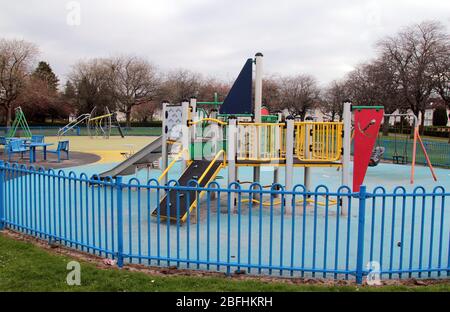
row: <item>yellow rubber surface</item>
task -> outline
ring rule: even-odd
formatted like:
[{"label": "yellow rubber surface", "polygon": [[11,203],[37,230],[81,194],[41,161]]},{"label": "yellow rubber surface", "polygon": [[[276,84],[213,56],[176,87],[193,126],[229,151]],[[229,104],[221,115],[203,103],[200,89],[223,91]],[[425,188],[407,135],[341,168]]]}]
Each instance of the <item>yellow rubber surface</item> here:
[{"label": "yellow rubber surface", "polygon": [[[95,154],[100,156],[101,160],[96,163],[110,163],[123,161],[126,158],[121,153],[134,153],[138,151],[148,144],[154,141],[156,137],[137,136],[133,137],[132,136],[123,138],[119,137],[112,137],[108,139],[98,138],[91,138],[88,136],[65,136],[60,139],[63,140],[69,140],[70,151],[75,151]],[[57,144],[58,140],[58,137],[45,137],[45,143],[53,143]],[[53,150],[57,146],[52,146],[48,148]]]}]

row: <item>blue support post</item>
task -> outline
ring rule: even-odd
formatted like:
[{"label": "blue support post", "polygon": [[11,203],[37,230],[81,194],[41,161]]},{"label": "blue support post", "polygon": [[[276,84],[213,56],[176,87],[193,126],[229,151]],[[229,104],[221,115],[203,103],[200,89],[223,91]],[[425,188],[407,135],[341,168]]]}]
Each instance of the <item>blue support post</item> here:
[{"label": "blue support post", "polygon": [[4,161],[2,160],[0,160],[0,230],[3,230],[5,226],[4,227],[5,222],[4,217],[5,219],[5,208],[4,201],[5,203],[4,192]]},{"label": "blue support post", "polygon": [[364,243],[365,221],[365,213],[367,193],[366,192],[366,186],[361,186],[360,188],[359,197],[358,225],[357,248],[356,274],[356,284],[362,284],[363,278],[363,267],[364,247]]},{"label": "blue support post", "polygon": [[122,192],[123,188],[122,181],[122,177],[118,176],[116,179],[117,202],[117,229],[118,233],[117,238],[118,245],[117,250],[117,263],[119,268],[123,268],[123,257],[124,259],[123,252],[123,202],[122,198],[123,196]]}]

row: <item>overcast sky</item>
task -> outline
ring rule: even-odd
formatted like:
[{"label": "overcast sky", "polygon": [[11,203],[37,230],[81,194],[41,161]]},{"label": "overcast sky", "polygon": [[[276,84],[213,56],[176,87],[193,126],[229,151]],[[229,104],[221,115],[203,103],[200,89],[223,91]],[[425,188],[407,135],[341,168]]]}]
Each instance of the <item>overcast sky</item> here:
[{"label": "overcast sky", "polygon": [[[120,54],[131,54],[144,57],[156,64],[164,71],[181,67],[200,72],[206,76],[229,80],[234,79],[246,59],[258,52],[263,52],[266,73],[286,75],[300,73],[312,74],[323,84],[342,77],[356,65],[374,56],[374,43],[383,36],[396,33],[403,26],[431,19],[439,20],[450,30],[450,0],[444,0],[317,0],[313,1],[287,0],[117,0],[85,0],[75,1],[51,0],[0,0],[0,37],[24,39],[36,43],[41,51],[40,58],[49,62],[61,80],[65,80],[72,64],[79,60],[94,57],[105,57]],[[80,7],[80,24],[77,19],[77,2]]]}]

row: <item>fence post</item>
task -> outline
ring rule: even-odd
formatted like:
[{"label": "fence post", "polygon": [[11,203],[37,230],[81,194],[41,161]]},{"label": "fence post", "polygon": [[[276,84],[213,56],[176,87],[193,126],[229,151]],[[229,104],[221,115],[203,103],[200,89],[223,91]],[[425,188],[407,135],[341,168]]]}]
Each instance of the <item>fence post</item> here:
[{"label": "fence post", "polygon": [[5,226],[5,210],[4,199],[5,201],[4,195],[4,191],[3,193],[4,187],[4,161],[2,160],[0,160],[0,230],[3,230]]},{"label": "fence post", "polygon": [[365,217],[365,211],[367,194],[366,191],[366,186],[361,186],[360,191],[358,195],[359,200],[358,219],[358,227],[357,246],[357,250],[356,273],[356,284],[362,284],[363,278],[363,267],[364,247]]},{"label": "fence post", "polygon": [[119,268],[123,268],[123,204],[122,195],[123,197],[122,191],[123,187],[122,182],[122,178],[123,177],[120,176],[116,177],[116,182],[115,187],[117,191],[117,229],[118,233],[117,238],[118,243],[117,256],[117,263]]}]

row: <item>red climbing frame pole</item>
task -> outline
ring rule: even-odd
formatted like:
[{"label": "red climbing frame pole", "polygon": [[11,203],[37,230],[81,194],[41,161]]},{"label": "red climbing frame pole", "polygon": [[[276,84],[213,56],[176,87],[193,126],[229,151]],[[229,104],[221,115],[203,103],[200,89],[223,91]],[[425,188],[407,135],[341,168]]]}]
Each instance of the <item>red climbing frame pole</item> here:
[{"label": "red climbing frame pole", "polygon": [[437,177],[426,150],[422,140],[420,136],[419,131],[420,130],[416,129],[417,133],[417,137],[420,143],[421,147],[426,159],[427,163],[432,175],[434,180],[437,181]]},{"label": "red climbing frame pole", "polygon": [[414,135],[413,150],[412,157],[411,170],[411,174],[410,183],[413,184],[414,184],[415,168],[416,157],[417,147],[418,128],[416,125],[414,128]]}]

